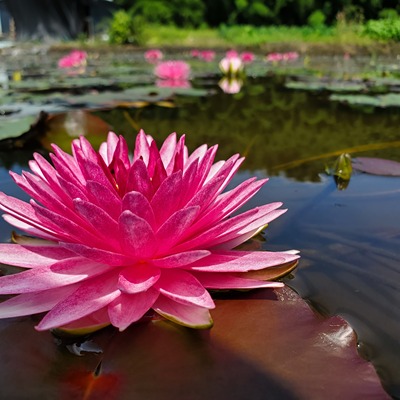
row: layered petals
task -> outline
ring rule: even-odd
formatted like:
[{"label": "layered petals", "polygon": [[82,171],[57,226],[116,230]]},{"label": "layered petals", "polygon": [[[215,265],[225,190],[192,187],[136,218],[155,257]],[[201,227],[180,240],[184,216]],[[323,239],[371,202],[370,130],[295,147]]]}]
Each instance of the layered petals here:
[{"label": "layered petals", "polygon": [[140,130],[131,153],[124,138],[111,132],[97,152],[83,136],[72,141],[72,155],[54,145],[50,162],[37,153],[29,164],[32,171],[12,175],[17,185],[31,197],[28,203],[0,192],[0,207],[6,221],[33,237],[13,235],[14,243],[0,244],[0,263],[25,268],[23,272],[0,277],[0,295],[16,295],[0,303],[0,318],[5,318],[47,312],[36,328],[40,330],[60,328],[69,332],[84,333],[111,324],[121,330],[139,320],[151,309],[171,321],[195,328],[207,328],[212,326],[210,311],[215,305],[208,290],[271,288],[282,286],[276,279],[294,268],[299,257],[295,252],[242,251],[237,248],[284,212],[279,202],[259,206],[240,214],[239,209],[268,181],[251,178],[225,192],[243,161],[238,154],[226,160],[215,161],[217,146],[202,145],[190,153],[185,144],[185,136],[177,137],[176,133],[171,133],[159,148],[152,137]]}]

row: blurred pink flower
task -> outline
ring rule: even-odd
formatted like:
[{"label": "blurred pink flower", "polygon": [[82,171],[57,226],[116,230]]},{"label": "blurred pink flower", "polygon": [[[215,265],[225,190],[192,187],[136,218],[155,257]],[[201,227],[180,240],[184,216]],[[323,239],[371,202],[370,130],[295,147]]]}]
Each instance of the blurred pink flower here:
[{"label": "blurred pink flower", "polygon": [[190,53],[192,57],[196,58],[199,57],[200,51],[197,49],[192,49]]},{"label": "blurred pink flower", "polygon": [[300,55],[296,52],[288,52],[284,53],[271,53],[266,56],[266,61],[270,62],[289,61],[296,60],[299,56]]},{"label": "blurred pink flower", "polygon": [[226,53],[225,57],[228,58],[237,58],[239,57],[239,53],[237,51],[232,49],[233,50],[228,50]]},{"label": "blurred pink flower", "polygon": [[277,62],[283,60],[283,58],[282,53],[271,53],[266,56],[266,60],[270,62]]},{"label": "blurred pink flower", "polygon": [[290,252],[244,251],[235,249],[284,212],[278,202],[260,206],[238,214],[237,210],[256,194],[266,181],[252,178],[223,193],[243,161],[237,154],[225,161],[214,162],[217,146],[202,145],[189,155],[184,136],[177,140],[176,134],[171,134],[158,149],[153,138],[142,131],[138,134],[132,157],[124,138],[111,132],[97,153],[83,136],[72,141],[72,156],[53,145],[52,164],[38,153],[30,163],[31,172],[11,173],[17,185],[33,198],[28,203],[0,192],[0,209],[5,212],[5,220],[30,236],[17,236],[14,243],[0,244],[0,262],[27,269],[23,272],[0,277],[0,294],[18,294],[0,304],[0,319],[47,312],[36,328],[42,330],[61,327],[72,330],[95,329],[111,324],[122,330],[141,318],[150,309],[179,324],[199,328],[211,327],[212,321],[209,312],[215,305],[207,289],[278,287],[283,283],[263,281],[253,275],[255,271],[259,274],[275,266],[295,264],[298,256]]},{"label": "blurred pink flower", "polygon": [[157,49],[149,49],[151,50],[147,50],[144,54],[144,56],[147,62],[151,63],[155,63],[159,61],[163,58],[163,54],[161,50]]},{"label": "blurred pink flower", "polygon": [[225,77],[220,80],[219,85],[219,86],[224,93],[230,94],[234,94],[239,93],[243,84],[242,80],[236,79],[234,78],[232,79]]},{"label": "blurred pink flower", "polygon": [[231,76],[232,75],[237,75],[242,73],[244,68],[243,69],[243,64],[242,60],[238,57],[225,57],[220,61],[219,66],[219,67],[223,74]]},{"label": "blurred pink flower", "polygon": [[298,59],[299,55],[297,52],[285,52],[287,53],[283,53],[283,60],[288,61],[294,60]]},{"label": "blurred pink flower", "polygon": [[58,67],[61,68],[74,68],[78,67],[85,66],[87,61],[87,53],[84,51],[75,50],[70,52],[70,53],[63,57],[58,61]]},{"label": "blurred pink flower", "polygon": [[255,57],[254,53],[250,52],[242,52],[240,55],[241,60],[245,63],[250,63],[254,61]]},{"label": "blurred pink flower", "polygon": [[175,80],[186,81],[189,79],[190,71],[190,65],[184,61],[165,61],[160,63],[156,66],[154,71],[156,76],[161,79]]},{"label": "blurred pink flower", "polygon": [[205,51],[200,51],[198,57],[201,59],[205,61],[210,62],[214,60],[216,54],[215,51],[209,50],[203,50]]}]

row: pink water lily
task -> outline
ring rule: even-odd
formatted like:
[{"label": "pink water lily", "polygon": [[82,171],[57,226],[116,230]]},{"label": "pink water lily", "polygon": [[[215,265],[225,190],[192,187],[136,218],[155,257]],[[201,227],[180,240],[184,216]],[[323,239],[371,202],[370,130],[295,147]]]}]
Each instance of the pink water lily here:
[{"label": "pink water lily", "polygon": [[224,74],[228,76],[240,75],[243,71],[244,69],[243,62],[240,57],[225,57],[220,61],[219,66],[219,67],[223,74]]},{"label": "pink water lily", "polygon": [[149,49],[151,50],[147,50],[144,54],[144,56],[147,62],[152,63],[156,63],[162,59],[163,57],[163,53],[161,50],[157,49]]},{"label": "pink water lily", "polygon": [[186,81],[189,79],[190,71],[190,65],[184,61],[178,60],[167,61],[161,62],[156,66],[154,72],[157,77],[161,79],[175,80]]},{"label": "pink water lily", "polygon": [[58,62],[58,67],[61,68],[75,68],[85,66],[87,61],[87,53],[84,51],[77,50],[73,50],[68,54],[60,59]]},{"label": "pink water lily", "polygon": [[211,327],[212,321],[209,310],[216,306],[207,289],[259,288],[280,287],[282,283],[262,280],[273,275],[270,271],[295,264],[298,257],[294,252],[247,251],[235,249],[284,212],[278,202],[260,206],[238,214],[237,210],[263,186],[266,180],[249,179],[228,191],[224,191],[243,161],[237,154],[225,161],[213,162],[218,147],[203,145],[190,154],[185,144],[185,138],[170,134],[159,150],[153,138],[142,131],[138,134],[132,157],[124,138],[111,132],[97,153],[83,136],[72,141],[72,156],[53,144],[52,164],[38,153],[30,163],[31,172],[11,173],[17,185],[32,197],[28,203],[0,192],[0,206],[6,221],[30,236],[15,236],[15,243],[0,244],[0,262],[24,268],[24,272],[0,277],[0,294],[17,294],[0,304],[0,319],[47,312],[36,328],[42,330],[62,327],[68,330],[96,329],[111,324],[122,330],[141,318],[151,309],[166,318],[183,325],[198,328]]}]

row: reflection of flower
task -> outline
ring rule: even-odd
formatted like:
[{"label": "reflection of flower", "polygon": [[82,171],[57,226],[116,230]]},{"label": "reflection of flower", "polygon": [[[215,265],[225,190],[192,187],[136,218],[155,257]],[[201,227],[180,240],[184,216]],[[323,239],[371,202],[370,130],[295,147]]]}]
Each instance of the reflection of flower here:
[{"label": "reflection of flower", "polygon": [[67,55],[61,58],[58,62],[58,67],[61,68],[76,68],[81,67],[86,65],[87,53],[84,51],[74,50]]},{"label": "reflection of flower", "polygon": [[187,80],[167,79],[159,79],[155,82],[157,87],[174,88],[190,88],[191,86],[190,82]]},{"label": "reflection of flower", "polygon": [[188,80],[190,73],[190,68],[189,64],[184,61],[178,61],[167,61],[159,63],[155,68],[155,74],[158,78],[162,79],[175,80]]},{"label": "reflection of flower", "polygon": [[225,77],[221,79],[219,83],[219,87],[223,90],[224,93],[230,94],[234,94],[240,92],[243,83],[242,80],[233,78],[233,79],[227,78],[229,77]]},{"label": "reflection of flower", "polygon": [[4,218],[14,226],[37,238],[18,236],[15,244],[0,244],[0,262],[21,267],[27,271],[0,278],[0,294],[20,294],[0,304],[0,318],[48,312],[36,328],[42,330],[60,327],[67,329],[97,328],[111,323],[122,330],[139,319],[150,309],[177,323],[198,328],[210,327],[212,322],[208,311],[216,306],[206,289],[277,287],[282,283],[263,281],[252,275],[270,271],[269,267],[293,263],[299,257],[289,252],[243,251],[236,248],[285,211],[280,209],[281,203],[271,203],[237,214],[237,210],[259,190],[265,181],[252,178],[222,194],[243,161],[237,154],[226,161],[213,163],[217,147],[201,146],[189,155],[182,136],[178,141],[175,134],[169,135],[159,151],[153,138],[142,131],[137,136],[132,160],[125,140],[111,132],[97,153],[84,137],[72,141],[72,156],[53,146],[52,165],[38,153],[30,164],[32,172],[12,175],[17,184],[34,199],[27,203],[0,192],[0,207],[6,214]]},{"label": "reflection of flower", "polygon": [[242,73],[243,71],[243,64],[242,60],[238,57],[225,57],[220,61],[219,66],[222,72],[226,75],[238,75]]},{"label": "reflection of flower", "polygon": [[266,56],[266,60],[270,62],[289,61],[296,60],[299,56],[300,55],[296,52],[288,52],[284,53],[271,53]]},{"label": "reflection of flower", "polygon": [[157,49],[150,49],[144,53],[144,56],[147,62],[151,63],[155,63],[162,59],[163,58],[163,54],[161,50]]}]

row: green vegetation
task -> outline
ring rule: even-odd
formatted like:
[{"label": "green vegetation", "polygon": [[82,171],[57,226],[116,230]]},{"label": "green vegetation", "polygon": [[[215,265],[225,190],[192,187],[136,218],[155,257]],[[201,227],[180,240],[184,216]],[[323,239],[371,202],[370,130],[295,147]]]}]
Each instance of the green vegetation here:
[{"label": "green vegetation", "polygon": [[109,26],[110,43],[125,44],[130,43],[145,46],[181,46],[204,47],[239,46],[256,48],[271,43],[310,43],[367,45],[377,42],[400,42],[400,5],[391,0],[374,0],[370,2],[354,0],[346,0],[331,2],[315,0],[300,0],[295,2],[288,0],[273,1],[263,0],[222,0],[217,2],[209,0],[121,0],[117,1],[121,8],[114,15]]}]

